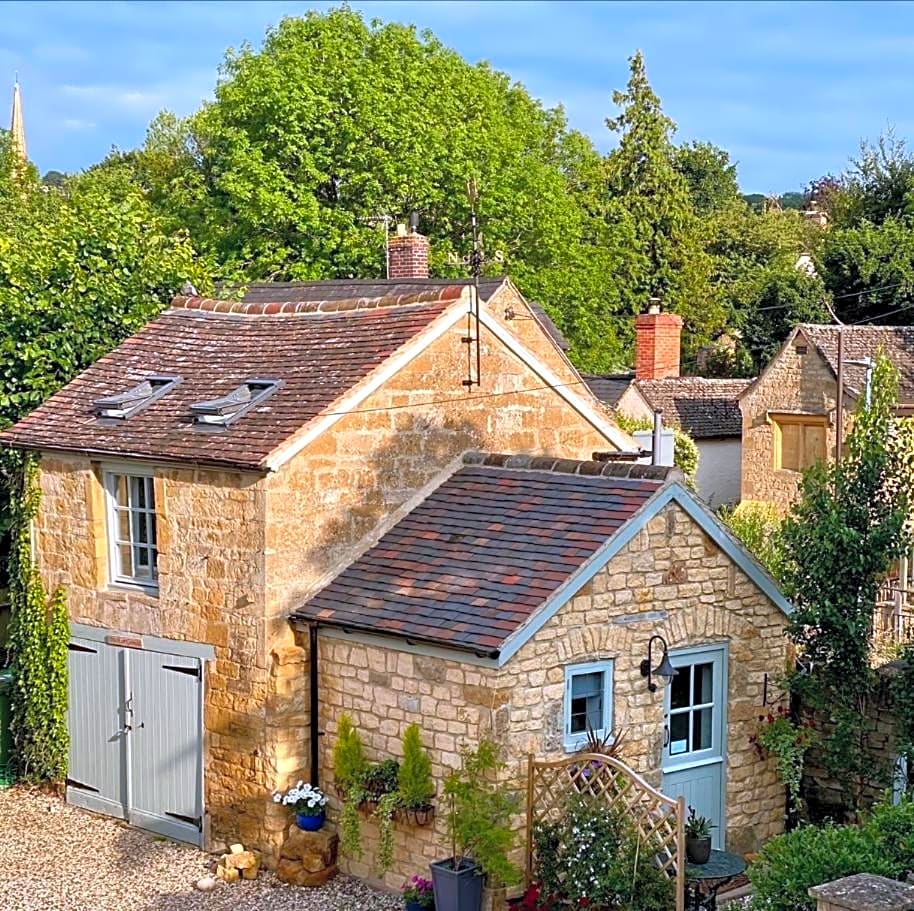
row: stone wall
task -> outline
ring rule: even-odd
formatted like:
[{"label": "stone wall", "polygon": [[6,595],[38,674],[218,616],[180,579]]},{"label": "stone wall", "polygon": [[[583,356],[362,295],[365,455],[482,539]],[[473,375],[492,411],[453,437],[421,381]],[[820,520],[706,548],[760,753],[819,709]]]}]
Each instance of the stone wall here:
[{"label": "stone wall", "polygon": [[[40,472],[43,500],[37,524],[39,564],[48,587],[67,586],[72,621],[140,634],[211,643],[217,654],[206,673],[206,799],[214,836],[261,845],[273,861],[289,816],[269,800],[271,791],[309,773],[308,653],[296,645],[286,618],[321,582],[354,558],[361,541],[467,449],[485,448],[585,458],[612,445],[491,335],[483,336],[483,385],[468,392],[460,383],[467,373],[463,320],[350,414],[271,477],[227,471],[158,467],[155,480],[159,555],[159,592],[154,596],[109,585],[105,503],[100,464],[81,457],[44,456]],[[528,311],[509,287],[492,311],[569,385],[578,377],[534,321],[504,321],[504,307],[511,301]],[[595,404],[585,386],[576,392]]]},{"label": "stone wall", "polygon": [[[876,686],[864,709],[866,750],[871,759],[867,780],[855,782],[835,775],[826,768],[820,748],[816,747],[810,750],[806,757],[802,790],[811,818],[818,820],[830,818],[840,820],[846,816],[850,797],[855,794],[859,796],[862,807],[867,807],[881,799],[887,789],[892,787],[895,763],[898,754],[897,731],[897,718],[891,693],[891,680],[896,671],[891,664],[879,669]],[[827,732],[833,727],[827,718],[820,716],[815,719],[816,730]]]},{"label": "stone wall", "polygon": [[[735,851],[755,850],[783,825],[784,791],[771,761],[760,759],[749,741],[762,706],[764,675],[782,674],[788,658],[783,616],[678,507],[670,505],[500,670],[436,658],[422,657],[323,633],[320,637],[321,777],[325,786],[332,783],[332,753],[341,713],[349,713],[363,737],[371,760],[402,756],[401,738],[410,722],[420,723],[438,787],[450,768],[458,767],[460,749],[490,735],[506,748],[508,780],[523,787],[528,754],[547,759],[562,756],[562,712],[565,666],[593,660],[614,659],[614,721],[628,731],[624,759],[659,786],[664,694],[648,692],[639,668],[650,635],[659,631],[673,647],[722,643],[729,644],[727,815],[726,847]],[[397,823],[395,865],[384,881],[395,888],[411,874],[425,871],[428,861],[450,855],[443,819],[426,829],[413,829]],[[357,875],[372,878],[377,833],[370,822],[363,825],[365,854],[361,861],[343,857],[343,865]]]},{"label": "stone wall", "polygon": [[517,654],[506,668],[501,681],[512,695],[507,704],[510,754],[518,759],[528,753],[555,758],[562,754],[564,667],[569,664],[614,659],[614,724],[626,731],[623,759],[659,788],[663,727],[663,693],[649,693],[639,668],[652,633],[664,636],[671,649],[725,643],[729,646],[727,709],[726,848],[739,852],[754,850],[783,827],[784,792],[772,761],[760,759],[750,742],[762,704],[765,673],[776,678],[787,666],[786,618],[676,504],[671,504],[638,535]]},{"label": "stone wall", "polygon": [[[774,450],[773,429],[768,417],[769,412],[795,412],[828,416],[826,449],[830,459],[834,457],[835,438],[836,380],[827,364],[812,344],[807,344],[807,354],[797,353],[796,346],[805,342],[803,335],[798,335],[795,343],[789,344],[778,354],[755,385],[740,401],[743,419],[741,499],[767,501],[787,509],[796,496],[801,476],[799,472],[774,469]],[[853,401],[846,400],[845,432]]]},{"label": "stone wall", "polygon": [[207,740],[206,801],[214,837],[253,840],[260,835],[265,781],[261,754],[272,665],[264,648],[264,484],[258,477],[232,472],[158,468],[155,481],[159,560],[159,588],[156,596],[109,584],[105,502],[101,465],[79,457],[44,456],[40,464],[41,505],[35,527],[38,564],[47,587],[66,586],[71,621],[144,635],[213,644],[216,658],[207,666],[204,720]]},{"label": "stone wall", "polygon": [[[356,413],[344,417],[273,476],[267,486],[266,554],[268,650],[282,655],[294,645],[286,617],[342,568],[430,484],[443,477],[442,471],[469,449],[553,454],[588,459],[594,451],[612,448],[609,442],[484,329],[482,352],[482,386],[467,393],[460,383],[466,374],[465,326],[462,321],[361,404]],[[283,787],[290,780],[308,776],[307,673],[282,681],[282,693],[272,693],[266,749],[273,787]],[[516,322],[533,341],[537,356],[570,383],[573,374],[559,352],[534,323],[514,319],[506,324],[512,331]],[[279,837],[280,816],[268,809],[271,844]],[[513,293],[506,289],[496,310],[500,315]]]}]

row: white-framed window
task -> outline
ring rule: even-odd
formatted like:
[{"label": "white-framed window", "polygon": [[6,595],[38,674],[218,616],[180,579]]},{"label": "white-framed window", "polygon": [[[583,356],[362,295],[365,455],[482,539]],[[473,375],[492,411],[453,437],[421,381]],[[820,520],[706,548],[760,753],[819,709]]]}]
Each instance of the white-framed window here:
[{"label": "white-framed window", "polygon": [[605,661],[569,666],[565,668],[564,733],[564,746],[567,751],[577,750],[586,743],[589,729],[599,737],[607,736],[612,728],[613,711],[612,703],[613,681],[613,661]]},{"label": "white-framed window", "polygon": [[108,539],[112,582],[140,586],[147,589],[156,589],[158,585],[157,556],[157,536],[153,474],[136,468],[128,471],[105,471],[104,478],[108,507]]}]

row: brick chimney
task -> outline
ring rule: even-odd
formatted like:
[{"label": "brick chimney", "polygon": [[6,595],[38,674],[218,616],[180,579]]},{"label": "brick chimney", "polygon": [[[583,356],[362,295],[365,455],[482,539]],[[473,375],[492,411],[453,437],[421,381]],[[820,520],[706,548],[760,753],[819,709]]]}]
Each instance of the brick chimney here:
[{"label": "brick chimney", "polygon": [[678,377],[680,373],[680,349],[683,320],[675,314],[661,312],[661,308],[659,302],[651,302],[647,313],[639,315],[636,319],[636,342],[635,365],[636,378],[645,380]]},{"label": "brick chimney", "polygon": [[388,247],[388,278],[393,279],[427,279],[429,275],[429,242],[426,237],[418,233],[415,226],[408,230],[405,224],[398,224],[396,233],[389,238]]}]

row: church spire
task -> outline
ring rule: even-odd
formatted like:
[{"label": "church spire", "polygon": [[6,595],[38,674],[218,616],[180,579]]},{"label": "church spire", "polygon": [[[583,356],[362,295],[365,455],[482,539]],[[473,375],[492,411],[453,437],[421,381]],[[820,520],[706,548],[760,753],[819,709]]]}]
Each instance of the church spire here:
[{"label": "church spire", "polygon": [[22,106],[20,85],[17,78],[13,86],[13,93],[11,123],[11,143],[13,154],[23,162],[28,161]]}]

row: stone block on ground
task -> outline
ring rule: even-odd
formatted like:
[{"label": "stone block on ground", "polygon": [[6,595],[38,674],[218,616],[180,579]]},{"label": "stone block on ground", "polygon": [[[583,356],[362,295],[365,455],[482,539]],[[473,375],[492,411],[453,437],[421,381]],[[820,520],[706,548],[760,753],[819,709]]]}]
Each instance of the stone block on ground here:
[{"label": "stone block on ground", "polygon": [[276,868],[276,875],[281,881],[291,885],[302,887],[318,887],[324,885],[337,875],[338,871],[337,865],[328,866],[317,872],[311,872],[305,869],[300,862],[282,858]]},{"label": "stone block on ground", "polygon": [[310,833],[294,827],[282,846],[276,872],[277,876],[281,881],[300,886],[321,886],[335,876],[338,871],[337,862],[339,839],[335,833],[325,830]]}]

